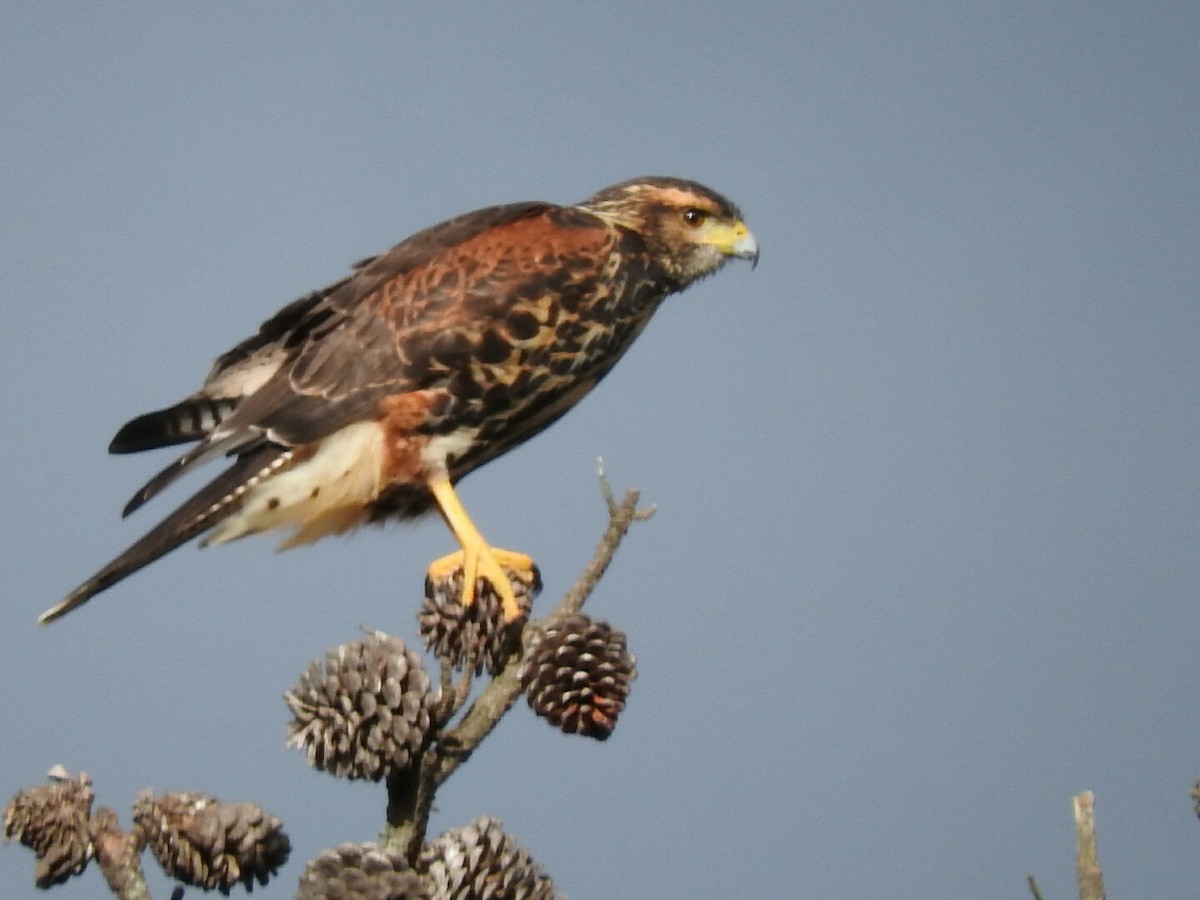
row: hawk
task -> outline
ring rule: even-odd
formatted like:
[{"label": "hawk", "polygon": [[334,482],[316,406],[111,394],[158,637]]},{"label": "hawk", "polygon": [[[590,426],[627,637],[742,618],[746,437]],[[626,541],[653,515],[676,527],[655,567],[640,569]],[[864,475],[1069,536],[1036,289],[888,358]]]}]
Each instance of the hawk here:
[{"label": "hawk", "polygon": [[531,569],[530,557],[489,546],[461,503],[454,486],[463,476],[540,432],[569,410],[609,372],[666,297],[715,272],[733,257],[758,262],[758,245],[733,203],[699,183],[670,177],[642,177],[609,187],[576,205],[528,202],[484,208],[440,223],[353,267],[350,276],[286,305],[254,334],[217,359],[200,390],[175,405],[131,419],[112,439],[110,453],[131,453],[194,441],[194,445],[137,491],[123,511],[127,516],[189,470],[217,457],[233,458],[228,468],[38,620],[47,624],[196,536],[213,545],[260,532],[292,528],[282,547],[301,545],[369,523],[438,509],[462,549],[431,565],[432,577],[463,568],[463,606],[473,603],[478,578],[495,591],[510,622],[519,610],[505,569]]}]

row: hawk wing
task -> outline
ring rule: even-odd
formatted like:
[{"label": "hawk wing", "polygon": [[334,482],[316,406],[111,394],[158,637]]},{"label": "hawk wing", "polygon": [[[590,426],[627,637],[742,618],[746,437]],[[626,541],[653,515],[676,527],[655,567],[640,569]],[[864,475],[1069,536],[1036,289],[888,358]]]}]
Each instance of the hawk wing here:
[{"label": "hawk wing", "polygon": [[[400,303],[405,320],[426,321],[448,303],[448,292],[430,291],[422,302],[405,304],[396,294],[399,280],[444,252],[490,230],[555,208],[549,203],[531,202],[484,208],[421,231],[387,252],[360,263],[351,277],[291,303],[262,325],[259,332],[219,358],[200,393],[177,406],[136,418],[122,428],[112,442],[120,453],[200,438],[199,443],[153,477],[130,500],[122,514],[129,515],[190,469],[220,455],[237,453],[266,440],[286,447],[312,442],[373,414],[383,397],[429,386],[413,374],[390,308]],[[171,435],[156,442],[134,437],[149,433]],[[182,418],[196,425],[196,436],[177,425]]]}]

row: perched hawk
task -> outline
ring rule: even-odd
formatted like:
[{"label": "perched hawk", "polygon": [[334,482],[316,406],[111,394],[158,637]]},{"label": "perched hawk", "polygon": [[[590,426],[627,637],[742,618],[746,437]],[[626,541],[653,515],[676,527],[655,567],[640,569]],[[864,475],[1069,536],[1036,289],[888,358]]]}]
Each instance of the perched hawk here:
[{"label": "perched hawk", "polygon": [[386,518],[415,516],[436,505],[462,549],[432,564],[431,575],[463,567],[464,605],[472,603],[478,577],[494,588],[510,621],[519,609],[503,567],[530,567],[529,557],[490,547],[461,505],[453,485],[463,476],[541,431],[570,409],[610,371],[665,297],[716,271],[733,257],[757,261],[758,247],[733,203],[696,182],[648,176],[609,187],[575,206],[530,202],[480,209],[419,232],[387,252],[358,264],[348,278],[287,305],[249,338],[218,358],[200,390],[172,407],[138,416],[119,430],[109,449],[118,454],[189,442],[197,443],[136,493],[123,512],[127,516],[189,469],[217,457],[233,457],[232,465],[38,620],[47,624],[192,538],[207,532],[205,543],[218,544],[253,533],[291,527],[285,548]]}]

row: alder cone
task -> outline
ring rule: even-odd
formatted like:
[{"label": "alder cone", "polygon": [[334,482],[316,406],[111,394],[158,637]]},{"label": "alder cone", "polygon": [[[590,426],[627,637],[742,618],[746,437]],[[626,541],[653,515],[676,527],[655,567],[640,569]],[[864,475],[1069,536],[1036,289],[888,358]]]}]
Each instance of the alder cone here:
[{"label": "alder cone", "polygon": [[193,792],[175,792],[155,797],[151,791],[142,791],[134,805],[134,820],[156,859],[168,875],[187,884],[206,889],[217,889],[224,893],[240,883],[250,890],[255,882],[264,885],[286,861],[291,851],[290,841],[282,829],[282,823],[252,803],[223,803],[209,796]]},{"label": "alder cone", "polygon": [[493,818],[481,817],[465,827],[448,831],[426,847],[421,856],[421,865],[432,888],[431,900],[559,900],[562,896],[556,890],[551,879],[516,840],[505,832],[501,823]]},{"label": "alder cone", "polygon": [[379,781],[390,773],[407,769],[418,756],[430,731],[431,685],[420,658],[408,649],[401,639],[373,631],[362,640],[349,642],[329,651],[323,661],[314,661],[285,699],[294,716],[289,725],[288,745],[305,750],[311,766],[341,777]]},{"label": "alder cone", "polygon": [[48,888],[82,872],[94,853],[89,824],[94,794],[90,780],[84,772],[73,778],[59,767],[51,772],[52,782],[26,789],[14,795],[4,812],[4,838],[15,838],[34,851],[36,856],[35,883],[39,888]]},{"label": "alder cone", "polygon": [[410,868],[403,854],[385,850],[374,844],[343,844],[325,851],[309,862],[301,878],[296,900],[432,900],[425,877]]},{"label": "alder cone", "polygon": [[563,731],[604,740],[612,733],[619,715],[624,709],[632,681],[636,676],[636,659],[628,652],[625,634],[603,621],[594,621],[581,613],[551,623],[546,627],[544,637],[528,652],[520,673],[522,689],[532,710]]},{"label": "alder cone", "polygon": [[521,609],[521,615],[512,622],[505,622],[500,598],[485,579],[478,579],[474,604],[462,606],[463,570],[459,568],[445,578],[426,578],[425,597],[418,618],[419,629],[426,648],[455,669],[473,668],[477,676],[485,669],[493,676],[499,673],[512,655],[518,650],[521,630],[528,617],[533,600],[542,588],[540,573],[535,566],[530,573],[508,571],[515,597]]}]

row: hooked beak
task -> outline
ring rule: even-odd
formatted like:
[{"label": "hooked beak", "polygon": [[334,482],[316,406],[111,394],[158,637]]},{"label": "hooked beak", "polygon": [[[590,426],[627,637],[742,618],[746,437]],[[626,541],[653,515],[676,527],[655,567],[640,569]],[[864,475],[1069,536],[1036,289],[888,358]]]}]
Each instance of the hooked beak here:
[{"label": "hooked beak", "polygon": [[738,221],[734,226],[733,233],[734,240],[730,244],[727,252],[731,256],[751,261],[752,269],[756,267],[759,259],[759,249],[758,244],[754,236],[743,222]]}]

